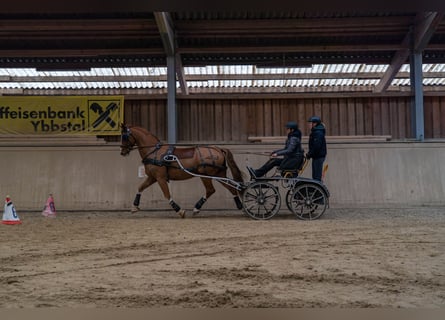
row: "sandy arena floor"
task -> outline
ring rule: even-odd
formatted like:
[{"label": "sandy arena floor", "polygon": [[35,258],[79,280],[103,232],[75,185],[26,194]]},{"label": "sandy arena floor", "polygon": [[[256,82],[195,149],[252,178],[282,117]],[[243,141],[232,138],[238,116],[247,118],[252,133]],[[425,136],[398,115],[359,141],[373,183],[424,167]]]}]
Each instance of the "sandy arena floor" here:
[{"label": "sandy arena floor", "polygon": [[0,307],[7,308],[29,307],[161,307],[165,306],[194,307],[420,307],[445,307],[445,208],[373,209],[346,209],[332,208],[318,221],[301,221],[286,213],[280,213],[269,221],[254,221],[238,211],[202,211],[199,217],[181,219],[171,212],[141,212],[134,214],[126,212],[58,212],[56,218],[45,218],[38,212],[17,212],[23,224],[16,226],[0,225]]}]

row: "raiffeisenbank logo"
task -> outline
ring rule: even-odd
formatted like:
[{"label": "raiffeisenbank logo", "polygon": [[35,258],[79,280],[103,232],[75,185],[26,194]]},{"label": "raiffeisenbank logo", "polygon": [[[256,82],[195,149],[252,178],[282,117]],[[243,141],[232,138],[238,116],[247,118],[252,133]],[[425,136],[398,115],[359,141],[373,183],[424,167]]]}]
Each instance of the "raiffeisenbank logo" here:
[{"label": "raiffeisenbank logo", "polygon": [[89,125],[90,131],[106,131],[111,130],[113,131],[117,129],[120,122],[120,100],[89,100],[88,104],[89,106]]}]

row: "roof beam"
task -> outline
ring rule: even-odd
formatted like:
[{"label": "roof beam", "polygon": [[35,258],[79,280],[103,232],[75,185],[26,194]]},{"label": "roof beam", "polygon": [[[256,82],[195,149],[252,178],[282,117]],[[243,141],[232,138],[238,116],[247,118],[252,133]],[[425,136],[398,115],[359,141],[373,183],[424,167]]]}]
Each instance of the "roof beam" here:
[{"label": "roof beam", "polygon": [[414,32],[413,47],[414,51],[423,51],[427,45],[435,31],[444,17],[444,12],[426,12],[420,22],[415,26]]},{"label": "roof beam", "polygon": [[[178,52],[182,54],[190,54],[197,53],[201,54],[206,53],[256,53],[260,52],[264,53],[299,52],[334,52],[339,51],[343,52],[370,51],[388,51],[405,49],[404,44],[351,44],[346,43],[344,44],[339,44],[331,45],[333,44],[319,45],[295,45],[255,46],[216,46],[184,47],[178,48]],[[406,49],[408,49],[407,44]]]},{"label": "roof beam", "polygon": [[402,31],[402,28],[412,23],[412,17],[408,16],[396,16],[389,18],[382,16],[380,17],[346,17],[324,18],[264,19],[233,19],[213,20],[210,25],[207,20],[178,20],[175,24],[178,29],[178,36],[189,34],[198,35],[210,34],[215,35],[231,32],[238,35],[243,33],[254,34],[263,33],[272,31],[276,34],[281,34],[287,32],[294,34],[301,30],[312,33],[325,32],[326,29],[335,31],[351,29],[356,30],[371,30],[375,31],[392,30],[398,30]]},{"label": "roof beam", "polygon": [[410,53],[410,48],[416,51],[423,51],[430,40],[435,30],[443,17],[443,13],[432,12],[430,13],[418,13],[414,21],[414,25],[410,27],[410,29],[403,40],[400,49],[396,52],[387,70],[379,82],[375,87],[374,91],[379,93],[387,89],[402,65],[407,61]]},{"label": "roof beam", "polygon": [[[284,94],[281,88],[252,88],[248,89],[236,88],[217,89],[211,88],[197,88],[192,90],[193,95],[188,95],[178,94],[176,99],[269,99],[273,98],[284,99],[307,98],[320,98],[320,94],[323,93],[323,97],[334,97],[338,98],[351,97],[374,97],[378,96],[387,97],[393,96],[394,97],[412,96],[410,88],[386,91],[379,94],[372,92],[371,87],[361,88],[363,87],[343,87],[341,92],[330,87],[322,87],[317,89],[299,88],[300,89],[293,88]],[[166,99],[167,95],[166,89],[61,89],[29,89],[13,88],[11,89],[0,89],[0,95],[30,95],[28,96],[38,95],[125,95],[127,100]],[[443,96],[444,92],[442,88],[438,87],[432,87],[425,90],[424,96]]]},{"label": "roof beam", "polygon": [[[373,73],[371,72],[358,73],[297,73],[275,74],[266,73],[262,74],[257,73],[253,74],[213,74],[191,75],[185,75],[186,81],[207,81],[211,80],[215,81],[234,80],[281,80],[304,79],[377,79],[382,77],[384,73],[380,72]],[[166,75],[145,75],[143,76],[0,76],[0,82],[78,82],[147,82],[145,81],[164,82],[168,80]],[[445,78],[445,72],[425,72],[423,78]],[[394,77],[400,79],[411,77],[408,72],[400,72]]]},{"label": "roof beam", "polygon": [[[363,52],[405,50],[409,49],[402,44],[392,45],[394,44],[358,45],[343,44],[345,45],[317,45],[273,46],[254,46],[232,47],[223,47],[219,46],[211,47],[183,47],[176,50],[178,54],[196,54],[227,53],[279,53],[286,52],[290,53],[309,52],[334,52],[338,51],[345,52],[354,52],[359,51]],[[165,54],[165,50],[160,47],[134,48],[126,47],[128,48],[112,48],[104,49],[100,48],[88,49],[28,49],[20,51],[13,49],[4,49],[0,50],[0,57],[19,57],[23,58],[28,57],[55,57],[59,58],[64,57],[90,57],[101,56],[124,55],[142,55]],[[436,43],[428,46],[427,50],[445,50],[445,44]]]},{"label": "roof beam", "polygon": [[[185,47],[176,49],[176,54],[196,54],[227,53],[278,53],[287,52],[291,53],[306,52],[334,52],[338,51],[345,52],[363,51],[361,52],[374,51],[390,51],[404,49],[401,45],[351,45],[346,44],[342,45],[330,45],[306,46],[302,45],[290,46],[254,46],[232,47]],[[126,48],[111,48],[105,49],[101,48],[87,49],[28,49],[20,51],[13,49],[4,49],[0,50],[0,57],[9,58],[15,57],[22,58],[30,57],[35,58],[42,57],[51,58],[74,57],[91,57],[121,55],[161,55],[166,53],[161,47],[134,48],[128,47]],[[433,46],[429,46],[428,49],[441,50],[445,50],[445,45],[438,44]]]},{"label": "roof beam", "polygon": [[182,94],[188,94],[188,88],[185,79],[184,74],[184,70],[181,58],[179,54],[176,49],[176,41],[173,28],[173,24],[171,16],[168,12],[153,12],[156,21],[167,56],[173,56],[175,59],[175,68],[177,78],[179,82]]},{"label": "roof beam", "polygon": [[0,29],[0,34],[14,33],[25,34],[38,34],[42,35],[43,32],[53,32],[60,33],[64,32],[65,36],[67,36],[66,32],[74,32],[78,33],[82,32],[107,31],[113,32],[126,31],[136,31],[144,33],[151,32],[155,33],[156,29],[156,25],[154,19],[138,18],[122,18],[118,20],[118,25],[116,19],[108,18],[101,18],[83,17],[78,19],[68,18],[35,18],[19,19],[21,18],[4,20]]},{"label": "roof beam", "polygon": [[148,48],[113,48],[105,49],[101,48],[87,49],[30,49],[22,50],[10,49],[0,50],[0,57],[9,58],[15,57],[20,58],[37,58],[44,57],[48,58],[77,57],[94,57],[103,56],[126,55],[132,56],[137,55],[162,55],[166,53],[160,48],[154,47]]},{"label": "roof beam", "polygon": [[186,95],[189,94],[188,86],[187,86],[185,74],[183,64],[182,66],[182,61],[181,57],[179,53],[176,53],[175,56],[175,65],[177,77],[180,85],[181,92]]}]

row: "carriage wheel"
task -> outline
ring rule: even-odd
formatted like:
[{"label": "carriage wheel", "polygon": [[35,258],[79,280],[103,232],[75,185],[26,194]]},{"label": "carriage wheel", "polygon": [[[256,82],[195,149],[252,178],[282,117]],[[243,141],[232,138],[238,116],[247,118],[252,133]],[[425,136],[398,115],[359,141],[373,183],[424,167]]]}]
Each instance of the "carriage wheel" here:
[{"label": "carriage wheel", "polygon": [[266,220],[272,218],[280,209],[281,203],[281,199],[280,194],[277,187],[269,183],[257,181],[251,184],[244,190],[243,197],[243,208],[244,212],[248,214],[251,218],[259,220]]},{"label": "carriage wheel", "polygon": [[300,184],[289,190],[286,195],[286,203],[289,209],[295,214],[298,219],[307,220],[313,220],[317,219],[321,217],[325,211],[328,205],[328,198],[324,190],[319,186],[315,184],[309,183],[303,183],[305,184]]},{"label": "carriage wheel", "polygon": [[286,194],[286,197],[285,202],[289,211],[293,212],[293,210],[291,204],[291,198],[293,195],[293,190],[291,189],[289,189]]}]

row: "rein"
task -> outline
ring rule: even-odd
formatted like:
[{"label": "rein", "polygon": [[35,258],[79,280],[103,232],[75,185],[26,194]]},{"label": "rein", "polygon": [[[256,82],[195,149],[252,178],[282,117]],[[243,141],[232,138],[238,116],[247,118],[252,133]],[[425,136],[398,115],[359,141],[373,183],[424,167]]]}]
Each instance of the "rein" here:
[{"label": "rein", "polygon": [[156,143],[155,145],[139,146],[135,145],[130,147],[125,145],[120,145],[121,148],[125,148],[129,150],[141,149],[145,148],[149,148],[156,147],[157,145]]},{"label": "rein", "polygon": [[[131,137],[135,140],[135,144],[132,146],[130,146],[122,144],[120,146],[121,148],[125,148],[131,151],[135,149],[137,149],[150,148],[155,147],[154,151],[148,154],[147,156],[160,148],[163,144],[155,137],[158,141],[157,143],[153,145],[139,146],[136,144],[137,140],[133,135],[129,129],[126,130],[128,130],[125,134],[125,135],[127,138]],[[152,136],[154,137],[153,134]]]}]

